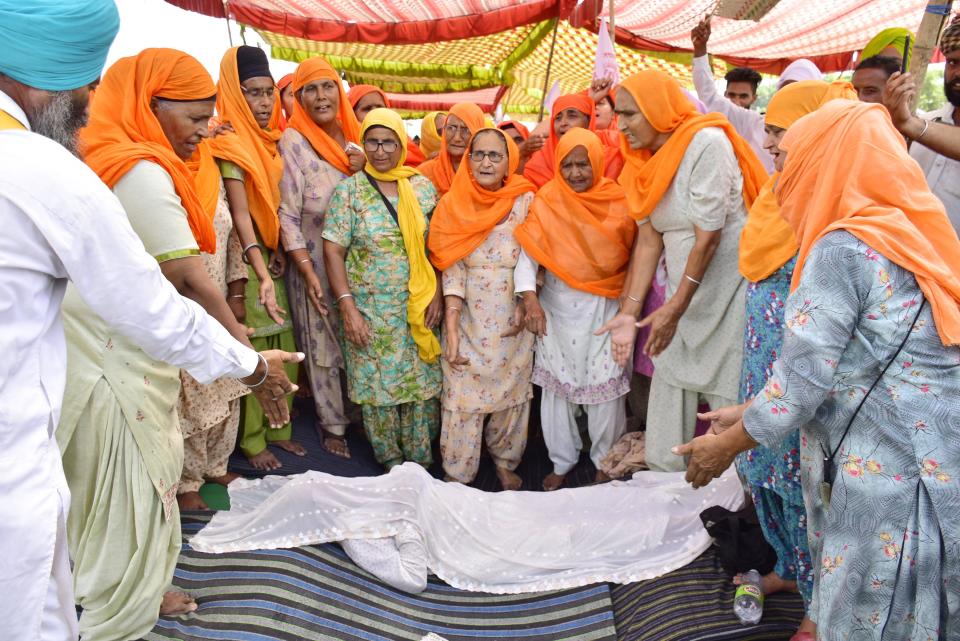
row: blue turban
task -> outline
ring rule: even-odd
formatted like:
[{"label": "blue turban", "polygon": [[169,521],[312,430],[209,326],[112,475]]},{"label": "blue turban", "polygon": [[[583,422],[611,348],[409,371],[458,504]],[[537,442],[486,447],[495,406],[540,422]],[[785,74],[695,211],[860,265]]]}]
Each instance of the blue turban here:
[{"label": "blue turban", "polygon": [[114,0],[0,0],[0,72],[18,82],[41,90],[60,91],[78,89],[100,78],[109,48],[119,28],[119,16]]}]

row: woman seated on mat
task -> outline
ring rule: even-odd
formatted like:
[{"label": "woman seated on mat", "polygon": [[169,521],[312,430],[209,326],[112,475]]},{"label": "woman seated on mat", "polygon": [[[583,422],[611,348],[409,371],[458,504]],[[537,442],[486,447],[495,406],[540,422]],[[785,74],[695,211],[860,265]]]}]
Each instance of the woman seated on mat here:
[{"label": "woman seated on mat", "polygon": [[439,430],[439,396],[441,389],[440,346],[434,331],[442,316],[442,298],[439,278],[426,257],[425,238],[429,219],[438,198],[432,183],[402,163],[406,153],[406,135],[401,117],[388,109],[376,109],[367,115],[360,133],[367,160],[364,170],[338,183],[329,204],[322,234],[326,269],[340,313],[349,399],[361,406],[364,427],[378,461],[388,469],[408,460],[428,467],[432,461],[431,442]]},{"label": "woman seated on mat", "polygon": [[960,630],[960,499],[956,490],[960,459],[956,417],[960,401],[960,244],[941,203],[929,190],[923,174],[881,106],[835,99],[792,124],[779,145],[782,170],[775,190],[782,215],[794,230],[799,251],[785,310],[786,325],[782,351],[763,390],[748,405],[721,409],[715,421],[717,431],[674,449],[677,454],[691,456],[686,478],[699,488],[726,469],[737,454],[762,444],[773,449],[799,429],[801,471],[814,579],[810,619],[817,624],[817,638],[829,641],[865,636],[885,640],[924,638],[955,639]]},{"label": "woman seated on mat", "polygon": [[515,172],[520,156],[515,144],[501,130],[484,128],[474,135],[450,191],[442,197],[432,218],[429,244],[431,262],[442,271],[445,309],[441,449],[444,470],[448,479],[470,484],[477,475],[483,441],[492,458],[502,487],[508,490],[520,490],[521,480],[515,472],[526,446],[530,403],[532,396],[533,336],[523,330],[521,310],[514,298],[514,269],[521,251],[513,232],[526,218],[535,186]]},{"label": "woman seated on mat", "polygon": [[[516,292],[523,295],[527,329],[538,336],[533,381],[542,388],[541,423],[553,470],[543,481],[544,490],[557,490],[578,461],[582,444],[574,414],[581,404],[587,413],[591,445],[590,458],[599,471],[600,461],[626,429],[625,398],[630,386],[630,372],[612,359],[609,335],[594,336],[594,330],[615,317],[637,226],[629,216],[623,188],[604,176],[603,145],[595,133],[576,127],[566,132],[556,148],[555,168],[557,177],[545,184],[538,193],[527,221],[515,231],[523,251],[516,269]],[[547,270],[542,289],[537,293],[537,272],[540,265]],[[597,481],[607,478],[597,471]]]}]

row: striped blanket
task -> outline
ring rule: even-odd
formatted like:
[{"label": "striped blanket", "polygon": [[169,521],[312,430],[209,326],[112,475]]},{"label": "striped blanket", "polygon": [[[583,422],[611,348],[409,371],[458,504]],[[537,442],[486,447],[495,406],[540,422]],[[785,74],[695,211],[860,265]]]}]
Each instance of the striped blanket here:
[{"label": "striped blanket", "polygon": [[[163,617],[145,641],[247,641],[356,640],[385,641],[399,639],[420,640],[431,631],[449,641],[493,639],[613,641],[616,637],[609,586],[601,585],[534,595],[493,595],[456,590],[433,578],[424,594],[412,595],[389,588],[353,564],[336,544],[220,555],[204,554],[192,550],[185,544],[175,575],[174,584],[194,596],[201,607],[189,616]],[[210,516],[184,513],[183,526],[185,535],[198,531]]]}]

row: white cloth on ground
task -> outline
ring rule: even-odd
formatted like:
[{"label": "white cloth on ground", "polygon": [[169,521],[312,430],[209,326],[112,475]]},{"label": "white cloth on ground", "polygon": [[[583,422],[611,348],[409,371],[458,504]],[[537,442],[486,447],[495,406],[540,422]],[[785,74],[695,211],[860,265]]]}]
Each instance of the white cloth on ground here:
[{"label": "white cloth on ground", "polygon": [[378,539],[394,537],[404,531],[417,533],[426,552],[428,569],[455,588],[503,594],[556,590],[600,582],[631,582],[657,577],[689,563],[710,546],[711,540],[698,517],[701,511],[714,504],[737,510],[743,501],[743,491],[732,467],[706,488],[694,491],[680,474],[639,472],[632,480],[551,492],[484,492],[465,485],[434,480],[421,466],[408,462],[381,476],[345,478],[314,471],[295,476],[233,481],[229,487],[232,510],[218,513],[189,543],[197,551],[215,553],[284,548],[353,539]]},{"label": "white cloth on ground", "polygon": [[[580,452],[583,445],[575,415],[578,405],[570,402],[548,389],[543,388],[540,407],[543,435],[555,473],[561,475],[566,474],[574,468],[579,460]],[[601,461],[626,430],[626,399],[622,396],[605,402],[583,405],[587,418],[587,425],[591,443],[590,457],[595,467],[599,470]]]},{"label": "white cloth on ground", "polygon": [[[0,576],[0,618],[4,623],[3,637],[25,641],[41,640],[45,601],[54,583],[70,577],[54,571],[58,516],[69,509],[69,494],[54,433],[60,414],[66,372],[66,352],[60,306],[68,279],[74,283],[86,303],[118,331],[138,342],[152,356],[188,370],[197,379],[206,383],[222,376],[246,377],[255,369],[258,356],[235,340],[197,305],[179,296],[131,229],[121,204],[94,172],[56,142],[28,131],[0,130],[0,292],[0,312],[4,329],[0,336],[0,465]],[[63,602],[64,616],[76,616],[71,597]],[[11,101],[0,91],[0,105]]]}]

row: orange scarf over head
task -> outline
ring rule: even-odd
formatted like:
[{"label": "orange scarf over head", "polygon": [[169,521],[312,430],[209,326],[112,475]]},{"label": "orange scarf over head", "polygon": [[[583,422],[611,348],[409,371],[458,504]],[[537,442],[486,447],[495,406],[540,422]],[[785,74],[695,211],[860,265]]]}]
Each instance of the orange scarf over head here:
[{"label": "orange scarf over head", "polygon": [[[360,127],[343,87],[339,75],[327,61],[320,57],[313,57],[306,60],[299,65],[296,71],[292,87],[295,92],[299,92],[306,84],[322,80],[331,80],[337,84],[339,97],[336,120],[343,134],[345,141],[358,144]],[[351,174],[349,159],[343,147],[310,118],[297,98],[294,103],[294,112],[289,125],[305,137],[319,156],[343,174]]]},{"label": "orange scarf over head", "polygon": [[[482,128],[477,131],[471,139],[450,189],[440,200],[431,219],[428,243],[431,261],[439,270],[444,270],[468,255],[481,245],[490,233],[510,212],[516,199],[525,193],[536,191],[534,186],[522,176],[515,173],[519,163],[519,151],[512,139],[496,128]],[[508,167],[504,185],[495,191],[490,191],[477,184],[470,168],[469,154],[474,141],[481,132],[493,132],[505,142],[508,160]]]},{"label": "orange scarf over head", "polygon": [[[391,108],[390,102],[385,92],[381,89],[372,85],[353,85],[348,93],[348,98],[353,109],[356,110],[357,105],[362,98],[372,93],[376,93],[380,95],[384,108]],[[419,145],[408,139],[407,146],[407,153],[404,165],[412,167],[418,167],[425,159],[423,154],[420,149]]]},{"label": "orange scarf over head", "polygon": [[244,184],[250,214],[265,245],[272,249],[277,249],[279,237],[279,225],[278,210],[280,202],[280,191],[279,184],[283,174],[283,163],[277,149],[277,143],[281,134],[278,125],[281,111],[279,97],[275,98],[273,111],[268,128],[263,130],[257,123],[241,90],[237,62],[237,46],[227,51],[221,62],[217,98],[217,110],[222,121],[231,125],[235,132],[217,136],[208,141],[214,157],[232,162],[244,170],[246,177]]},{"label": "orange scarf over head", "polygon": [[219,196],[220,178],[213,157],[207,144],[200,144],[189,165],[175,153],[150,106],[152,98],[185,101],[213,100],[217,91],[212,78],[197,60],[185,53],[172,49],[155,48],[145,50],[135,56],[119,59],[106,73],[97,89],[96,98],[90,109],[89,123],[80,134],[85,161],[111,189],[138,161],[145,160],[157,163],[170,175],[176,192],[187,214],[188,223],[201,251],[212,254],[216,251],[216,237],[213,221]]},{"label": "orange scarf over head", "polygon": [[[615,181],[603,176],[603,144],[595,133],[578,127],[565,132],[557,147],[555,165],[556,176],[538,191],[526,221],[516,229],[515,236],[526,252],[540,264],[572,288],[607,298],[619,298],[624,284],[632,247],[637,230],[636,224],[629,214],[624,191]],[[593,173],[593,186],[585,192],[575,192],[561,176],[560,167],[563,159],[578,147],[586,148]]]},{"label": "orange scarf over head", "polygon": [[502,130],[513,127],[525,141],[529,138],[530,132],[528,128],[520,122],[511,120],[504,120],[496,127]]},{"label": "orange scarf over head", "polygon": [[[752,282],[758,282],[770,276],[790,260],[797,252],[798,246],[793,230],[780,213],[780,208],[773,190],[779,178],[779,173],[775,173],[764,184],[750,209],[746,223],[741,233],[739,248],[739,265],[741,274]],[[786,130],[798,119],[829,101],[838,98],[857,99],[856,93],[851,84],[847,82],[828,83],[816,80],[794,82],[777,91],[768,105],[765,120],[766,124]]]},{"label": "orange scarf over head", "polygon": [[[456,171],[454,169],[452,160],[447,150],[446,134],[442,132],[442,140],[439,154],[434,158],[426,161],[418,167],[420,173],[430,179],[440,194],[445,194],[451,189]],[[448,118],[451,114],[463,121],[473,135],[485,126],[484,115],[481,109],[473,103],[458,103],[453,106],[448,113]],[[467,159],[465,155],[461,163]]]},{"label": "orange scarf over head", "polygon": [[278,126],[282,133],[289,125],[287,117],[282,108],[282,101],[281,99],[283,91],[292,84],[295,74],[293,73],[288,73],[281,78],[276,84],[278,94],[278,99],[281,103],[280,119],[279,120]]},{"label": "orange scarf over head", "polygon": [[[559,96],[552,106],[550,119],[549,136],[543,147],[530,158],[524,167],[524,175],[539,188],[555,177],[554,169],[556,162],[556,149],[560,139],[555,130],[555,121],[558,114],[567,109],[574,109],[589,116],[589,130],[599,134],[596,129],[596,116],[595,105],[588,95],[581,93]],[[623,162],[619,148],[605,144],[603,148],[604,160],[604,175],[611,178],[616,179],[623,167]],[[606,143],[605,137],[601,136],[601,141]]]},{"label": "orange scarf over head", "polygon": [[787,152],[786,163],[777,187],[782,215],[793,228],[799,243],[799,253],[791,287],[795,289],[800,282],[806,258],[817,241],[832,230],[844,229],[896,264],[913,273],[926,299],[930,302],[937,329],[944,345],[960,345],[960,242],[941,202],[929,189],[923,171],[909,155],[903,138],[893,126],[884,106],[845,100],[834,100],[799,120],[788,130],[779,146]]},{"label": "orange scarf over head", "polygon": [[701,115],[676,81],[665,73],[654,70],[644,70],[628,78],[619,86],[631,95],[646,119],[656,131],[672,134],[664,145],[653,154],[644,149],[631,149],[624,138],[621,142],[621,150],[626,163],[618,181],[626,190],[632,216],[638,220],[648,217],[667,191],[694,135],[705,127],[721,128],[731,143],[743,176],[743,196],[746,207],[750,208],[768,177],[764,168],[749,145],[724,116],[716,112]]}]

